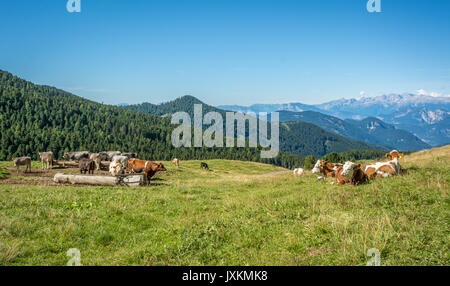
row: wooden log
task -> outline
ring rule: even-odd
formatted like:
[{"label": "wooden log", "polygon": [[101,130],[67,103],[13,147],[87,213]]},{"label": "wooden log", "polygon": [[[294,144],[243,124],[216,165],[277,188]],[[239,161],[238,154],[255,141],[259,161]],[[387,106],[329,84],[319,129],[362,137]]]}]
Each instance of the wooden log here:
[{"label": "wooden log", "polygon": [[81,184],[90,185],[114,186],[118,185],[133,186],[139,186],[145,184],[145,174],[136,174],[125,176],[113,176],[91,175],[70,175],[59,173],[54,176],[54,182],[59,183]]},{"label": "wooden log", "polygon": [[59,183],[83,184],[92,185],[103,185],[114,186],[118,184],[118,179],[117,177],[107,176],[100,176],[78,175],[68,175],[60,173],[59,173],[54,176],[54,182]]}]

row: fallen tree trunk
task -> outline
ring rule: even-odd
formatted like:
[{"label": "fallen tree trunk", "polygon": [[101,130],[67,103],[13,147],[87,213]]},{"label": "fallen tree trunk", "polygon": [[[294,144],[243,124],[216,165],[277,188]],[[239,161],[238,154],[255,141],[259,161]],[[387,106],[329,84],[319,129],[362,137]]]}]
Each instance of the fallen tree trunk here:
[{"label": "fallen tree trunk", "polygon": [[139,186],[145,184],[145,174],[136,174],[125,176],[111,176],[89,175],[70,175],[59,173],[54,176],[54,182],[59,183],[65,183],[78,184],[91,185],[114,186],[120,185],[133,186]]}]

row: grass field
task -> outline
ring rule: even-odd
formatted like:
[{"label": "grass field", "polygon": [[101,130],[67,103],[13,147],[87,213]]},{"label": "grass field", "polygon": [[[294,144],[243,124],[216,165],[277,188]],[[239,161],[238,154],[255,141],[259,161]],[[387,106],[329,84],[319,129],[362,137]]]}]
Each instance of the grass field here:
[{"label": "grass field", "polygon": [[38,175],[16,174],[10,162],[0,162],[0,167],[8,167],[10,175],[0,182],[0,265],[65,265],[69,259],[66,255],[67,249],[76,248],[81,251],[81,264],[86,265],[365,265],[370,258],[366,256],[368,248],[378,248],[381,253],[381,265],[449,265],[450,209],[449,189],[450,171],[450,146],[412,154],[401,160],[402,166],[407,169],[407,175],[375,180],[365,186],[335,186],[318,180],[310,172],[301,177],[295,177],[284,169],[263,164],[233,161],[208,160],[211,171],[200,170],[198,161],[182,162],[178,169],[166,161],[167,172],[157,177],[152,186],[131,188],[116,187],[56,186],[49,181],[53,173]]}]

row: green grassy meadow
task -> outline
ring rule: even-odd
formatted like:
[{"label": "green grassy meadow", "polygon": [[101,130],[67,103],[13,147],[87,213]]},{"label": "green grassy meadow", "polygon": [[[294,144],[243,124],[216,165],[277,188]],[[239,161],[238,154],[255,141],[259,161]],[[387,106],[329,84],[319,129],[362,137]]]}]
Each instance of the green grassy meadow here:
[{"label": "green grassy meadow", "polygon": [[[450,146],[407,155],[401,162],[408,174],[400,176],[375,180],[364,186],[338,186],[329,184],[332,180],[320,181],[309,172],[300,177],[294,177],[290,171],[274,166],[248,162],[217,160],[208,160],[211,171],[201,170],[198,161],[182,162],[178,169],[169,162],[163,162],[169,171],[158,176],[149,187],[112,187],[60,186],[40,184],[35,177],[11,172],[12,162],[0,162],[0,169],[7,167],[10,174],[0,182],[0,265],[65,265],[70,258],[66,256],[67,249],[74,248],[81,250],[81,265],[365,265],[370,258],[366,256],[368,248],[378,248],[381,253],[381,265],[449,265],[450,209],[449,189],[450,171]],[[34,163],[33,168],[40,167],[39,163]]]}]

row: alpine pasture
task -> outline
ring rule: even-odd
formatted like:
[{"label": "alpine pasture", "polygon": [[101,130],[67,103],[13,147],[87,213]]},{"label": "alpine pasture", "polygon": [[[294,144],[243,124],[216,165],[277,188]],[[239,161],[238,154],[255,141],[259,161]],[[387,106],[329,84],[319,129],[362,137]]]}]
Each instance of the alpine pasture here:
[{"label": "alpine pasture", "polygon": [[[44,171],[40,169],[40,162],[33,162],[31,174],[16,173],[12,162],[0,162],[0,265],[65,265],[70,258],[66,254],[69,249],[76,248],[81,251],[81,265],[365,265],[370,258],[366,254],[369,249],[376,248],[381,252],[381,265],[449,265],[450,209],[449,189],[450,171],[450,146],[406,155],[400,162],[407,173],[399,176],[373,180],[362,186],[336,186],[331,179],[320,181],[308,170],[301,176],[294,176],[291,170],[259,163],[222,160],[207,160],[210,170],[200,169],[200,161],[181,161],[178,169],[170,162],[163,162],[168,170],[156,177],[148,187],[108,187],[57,185],[50,180],[58,170]],[[77,168],[68,172],[77,173]]]}]

